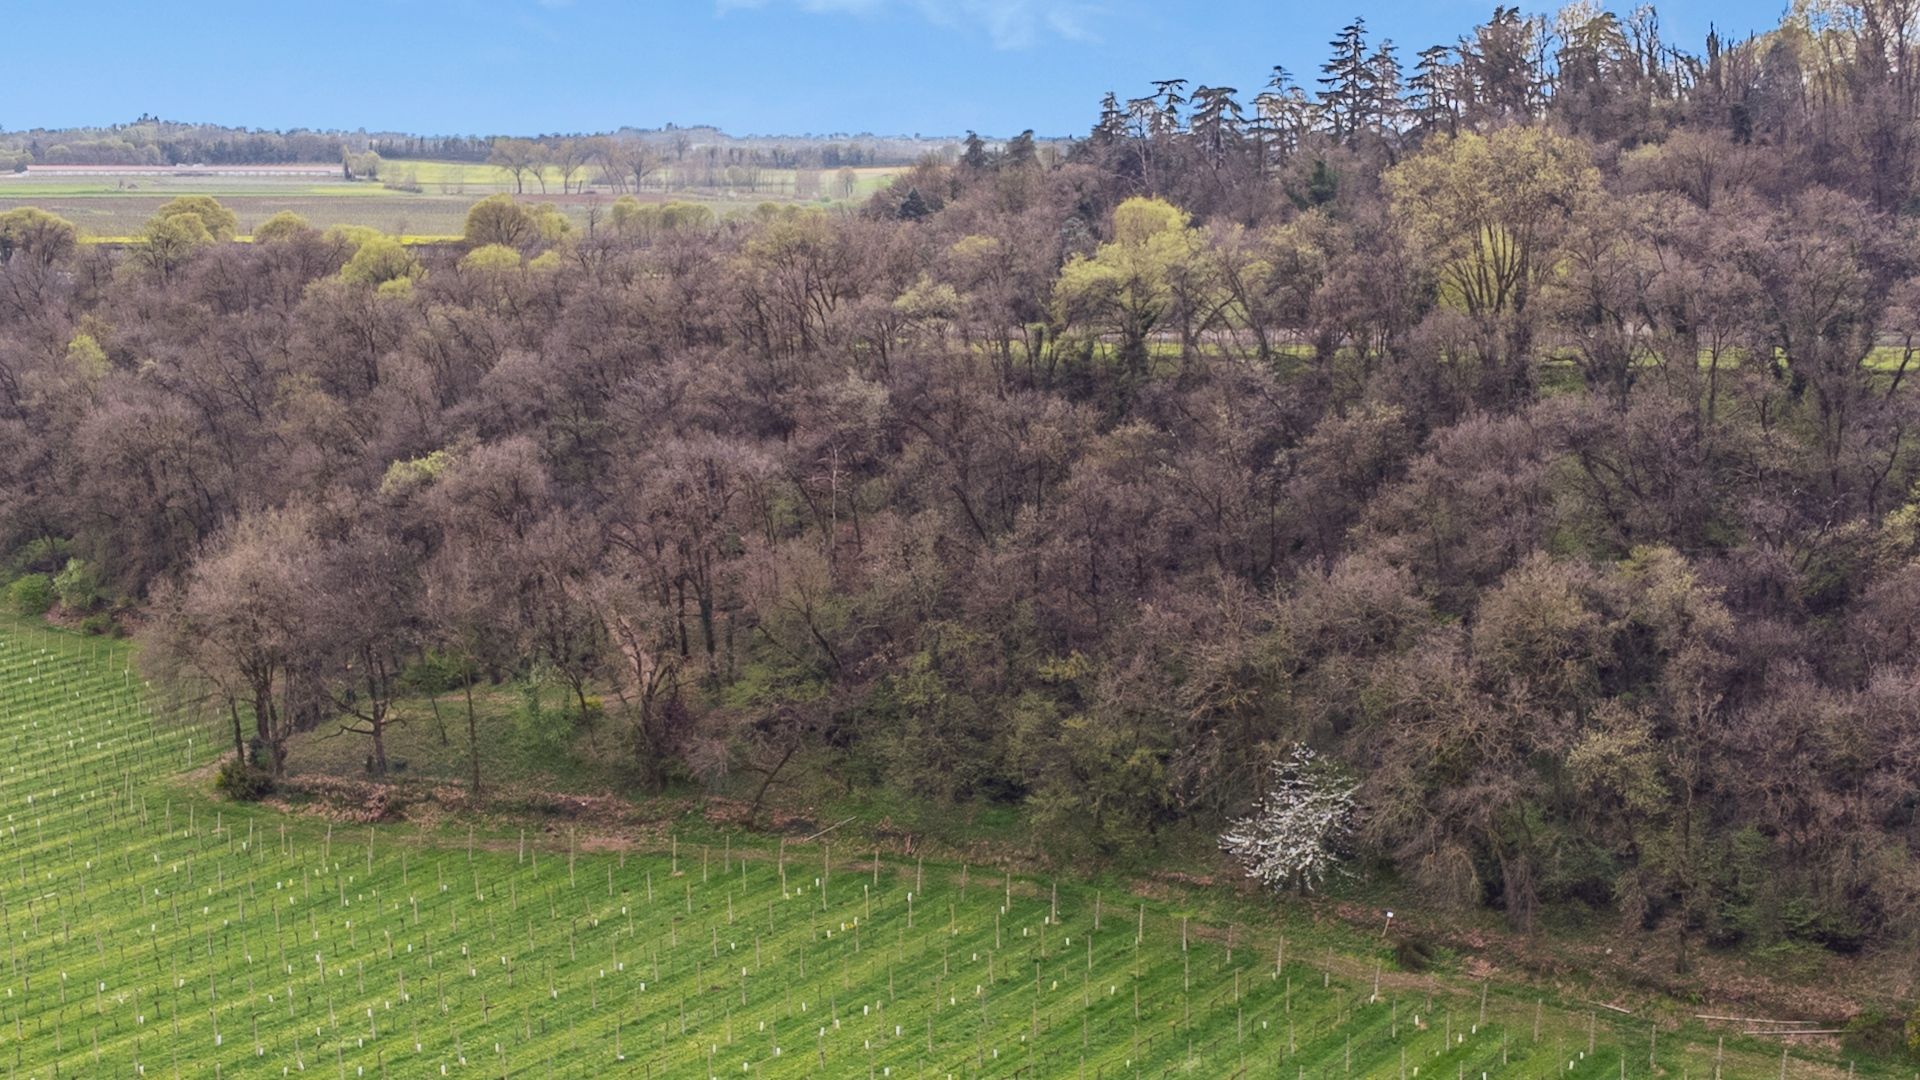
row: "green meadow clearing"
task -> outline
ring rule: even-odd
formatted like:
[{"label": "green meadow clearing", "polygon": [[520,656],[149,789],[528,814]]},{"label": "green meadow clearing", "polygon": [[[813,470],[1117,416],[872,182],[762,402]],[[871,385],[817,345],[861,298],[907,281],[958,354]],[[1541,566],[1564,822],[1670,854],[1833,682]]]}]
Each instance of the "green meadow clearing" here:
[{"label": "green meadow clearing", "polygon": [[560,817],[527,829],[495,815],[375,823],[377,803],[320,813],[218,802],[207,794],[207,770],[228,741],[219,724],[170,719],[146,694],[126,645],[0,621],[0,737],[9,753],[0,775],[0,934],[0,1059],[11,1076],[747,1076],[1109,1076],[1518,1077],[1911,1075],[1911,1071],[1797,1047],[1784,1059],[1777,1041],[1648,1022],[1506,982],[1399,971],[1386,944],[1317,921],[1303,909],[1211,890],[1141,889],[887,856],[818,839],[733,832],[693,815],[637,835]]}]

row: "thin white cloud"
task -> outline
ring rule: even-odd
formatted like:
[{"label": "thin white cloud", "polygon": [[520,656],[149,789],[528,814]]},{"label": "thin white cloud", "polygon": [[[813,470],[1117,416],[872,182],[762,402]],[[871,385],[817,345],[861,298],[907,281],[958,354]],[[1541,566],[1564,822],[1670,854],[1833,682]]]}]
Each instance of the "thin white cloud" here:
[{"label": "thin white cloud", "polygon": [[760,9],[780,3],[811,14],[846,15],[869,15],[895,8],[913,10],[933,24],[944,27],[973,27],[986,34],[997,49],[1023,49],[1033,47],[1046,37],[1078,41],[1095,40],[1092,24],[1104,7],[1088,0],[715,0],[719,12]]},{"label": "thin white cloud", "polygon": [[[805,12],[817,14],[864,14],[874,12],[886,6],[887,0],[791,0],[791,5]],[[716,0],[716,6],[721,13],[737,10],[751,10],[765,8],[772,5],[772,0]]]}]

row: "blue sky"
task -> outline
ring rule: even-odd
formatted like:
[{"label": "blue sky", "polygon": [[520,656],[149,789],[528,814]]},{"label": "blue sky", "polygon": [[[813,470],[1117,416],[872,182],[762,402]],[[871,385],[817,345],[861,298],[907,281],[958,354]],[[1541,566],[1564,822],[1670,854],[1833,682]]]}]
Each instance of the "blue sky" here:
[{"label": "blue sky", "polygon": [[[115,122],[149,112],[168,118],[268,127],[340,127],[443,133],[529,133],[711,123],[734,133],[873,132],[1081,134],[1092,122],[1101,92],[1143,93],[1150,79],[1172,76],[1252,90],[1275,63],[1309,75],[1326,55],[1326,40],[1357,11],[1377,37],[1392,37],[1406,59],[1429,43],[1450,42],[1490,13],[1492,2],[1449,0],[1145,2],[1141,0],[331,0],[0,0],[0,20],[16,45],[8,49],[0,126],[18,128]],[[1661,11],[1667,39],[1697,51],[1710,22],[1735,36],[1774,25],[1782,9],[1779,0],[1692,0]]]}]

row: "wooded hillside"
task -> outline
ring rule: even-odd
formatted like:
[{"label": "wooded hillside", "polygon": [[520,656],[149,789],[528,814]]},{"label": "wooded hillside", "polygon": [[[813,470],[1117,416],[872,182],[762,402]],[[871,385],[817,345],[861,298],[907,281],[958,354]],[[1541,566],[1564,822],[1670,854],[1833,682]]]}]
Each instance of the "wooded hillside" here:
[{"label": "wooded hillside", "polygon": [[126,248],[79,246],[69,226],[27,210],[0,216],[0,538],[16,604],[140,631],[150,667],[231,709],[237,751],[272,773],[299,728],[343,724],[364,734],[376,772],[393,703],[416,689],[536,677],[564,685],[577,713],[627,733],[634,785],[724,784],[749,796],[790,769],[932,802],[1014,804],[1061,855],[1141,859],[1178,828],[1217,831],[1253,802],[1269,763],[1300,741],[1359,777],[1356,857],[1401,875],[1434,903],[1495,906],[1524,926],[1547,904],[1598,907],[1687,945],[1796,938],[1843,950],[1909,941],[1920,923],[1920,523],[1910,367],[1920,340],[1920,239],[1914,225],[1920,71],[1912,6],[1872,1],[1799,13],[1762,38],[1674,49],[1649,14],[1497,15],[1409,68],[1355,23],[1318,79],[1277,75],[1261,93],[1164,81],[1138,100],[1108,98],[1091,133],[1055,164],[1024,140],[923,162],[856,214],[788,207],[717,220],[705,209],[623,201],[587,232],[502,195],[475,207],[465,245],[408,247],[388,237],[279,219],[242,244],[211,200],[182,200]]}]

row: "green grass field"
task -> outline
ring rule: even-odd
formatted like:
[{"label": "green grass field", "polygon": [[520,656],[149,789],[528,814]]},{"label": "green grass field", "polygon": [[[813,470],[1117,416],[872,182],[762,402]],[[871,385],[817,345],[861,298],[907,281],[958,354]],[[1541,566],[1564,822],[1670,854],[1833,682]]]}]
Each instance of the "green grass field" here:
[{"label": "green grass field", "polygon": [[[219,728],[157,716],[123,645],[0,621],[0,734],[9,756],[0,776],[0,931],[8,939],[0,980],[0,1058],[12,1076],[601,1076],[1427,1076],[1713,1076],[1714,1038],[1696,1027],[1653,1034],[1645,1023],[1513,986],[1396,972],[1387,948],[1262,899],[1063,880],[890,857],[836,846],[730,833],[690,816],[649,842],[560,823],[525,834],[495,818],[390,825],[212,801],[205,777],[224,740]],[[1780,1076],[1777,1044],[1729,1040],[1721,1076]],[[1846,1076],[1846,1063],[1796,1050],[1786,1076]],[[1860,1061],[1857,1076],[1911,1075]]]}]

